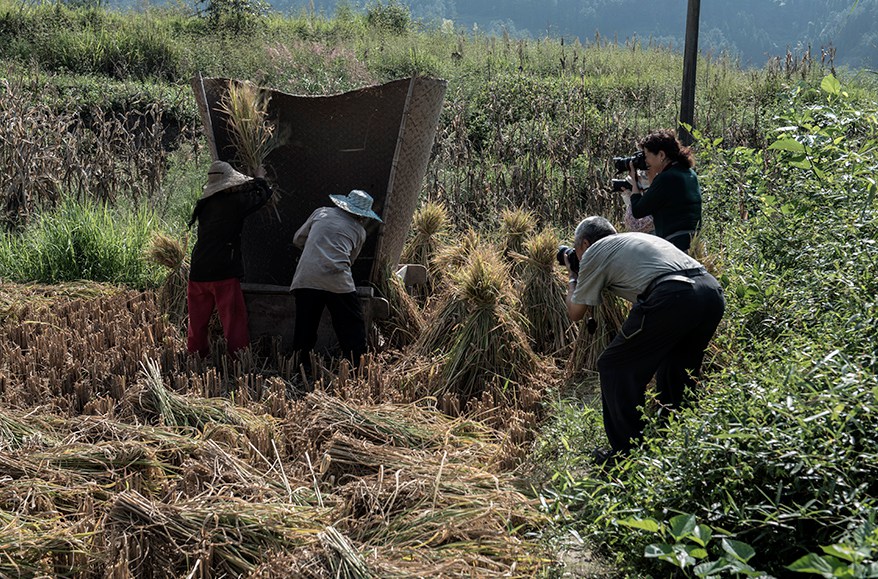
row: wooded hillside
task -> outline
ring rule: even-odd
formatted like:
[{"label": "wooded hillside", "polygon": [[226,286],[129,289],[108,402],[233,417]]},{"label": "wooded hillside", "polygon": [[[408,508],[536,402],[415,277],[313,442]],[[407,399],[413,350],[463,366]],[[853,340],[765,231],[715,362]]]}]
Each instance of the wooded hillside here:
[{"label": "wooded hillside", "polygon": [[[856,67],[878,67],[878,0],[740,0],[735,2],[703,2],[701,9],[701,49],[715,53],[726,51],[740,58],[745,65],[761,66],[772,56],[783,55],[787,48],[802,50],[810,44],[815,51],[832,46],[836,49],[836,63]],[[548,35],[577,37],[584,42],[595,38],[597,32],[601,37],[622,40],[634,37],[682,46],[687,3],[683,0],[668,2],[644,2],[636,0],[405,0],[400,3],[409,6],[413,16],[431,24],[449,18],[456,26],[469,29],[475,24],[484,32],[539,37]],[[275,10],[296,12],[311,9],[332,15],[338,6],[356,6],[348,0],[274,0],[270,3]]]}]

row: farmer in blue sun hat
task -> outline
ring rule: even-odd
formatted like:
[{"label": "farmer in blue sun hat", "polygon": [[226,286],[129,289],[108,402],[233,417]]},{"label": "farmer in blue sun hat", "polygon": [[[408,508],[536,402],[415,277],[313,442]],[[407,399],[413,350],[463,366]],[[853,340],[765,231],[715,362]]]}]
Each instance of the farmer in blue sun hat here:
[{"label": "farmer in blue sun hat", "polygon": [[334,330],[338,339],[342,355],[358,365],[367,348],[367,337],[362,306],[358,297],[351,269],[363,246],[367,236],[365,226],[371,221],[383,222],[372,208],[373,199],[366,191],[355,189],[346,195],[328,195],[335,207],[321,207],[314,211],[294,235],[293,241],[302,251],[291,285],[296,301],[296,311],[293,346],[300,364],[310,371],[310,353],[316,345],[319,324],[324,308],[329,309]]}]

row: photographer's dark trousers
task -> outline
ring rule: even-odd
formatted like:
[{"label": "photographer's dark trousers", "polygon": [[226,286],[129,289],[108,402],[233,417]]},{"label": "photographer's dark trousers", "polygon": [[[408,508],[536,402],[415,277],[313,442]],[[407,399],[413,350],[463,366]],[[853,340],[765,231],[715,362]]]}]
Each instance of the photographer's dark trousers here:
[{"label": "photographer's dark trousers", "polygon": [[367,341],[364,317],[361,303],[355,292],[339,294],[317,289],[295,289],[296,311],[293,346],[300,362],[305,365],[306,370],[310,370],[310,353],[316,345],[320,321],[325,307],[329,309],[333,327],[339,342],[342,355],[357,365],[367,349]]},{"label": "photographer's dark trousers", "polygon": [[613,450],[619,452],[627,452],[641,437],[644,424],[641,409],[644,405],[646,386],[655,375],[658,401],[667,408],[677,409],[683,401],[686,388],[695,388],[705,350],[724,313],[725,303],[722,290],[715,278],[708,273],[689,273],[686,280],[664,279],[648,293],[640,296],[618,334],[598,359],[605,430]]}]

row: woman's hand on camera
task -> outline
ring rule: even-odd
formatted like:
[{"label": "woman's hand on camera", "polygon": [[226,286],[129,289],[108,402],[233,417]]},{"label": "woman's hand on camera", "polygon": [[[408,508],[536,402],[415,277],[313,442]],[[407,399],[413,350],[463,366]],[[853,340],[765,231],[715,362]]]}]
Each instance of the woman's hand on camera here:
[{"label": "woman's hand on camera", "polygon": [[[633,194],[641,192],[639,188],[638,181],[638,176],[637,171],[634,167],[633,162],[629,161],[629,180],[632,185],[632,188],[628,194]],[[623,191],[623,196],[625,193]]]}]

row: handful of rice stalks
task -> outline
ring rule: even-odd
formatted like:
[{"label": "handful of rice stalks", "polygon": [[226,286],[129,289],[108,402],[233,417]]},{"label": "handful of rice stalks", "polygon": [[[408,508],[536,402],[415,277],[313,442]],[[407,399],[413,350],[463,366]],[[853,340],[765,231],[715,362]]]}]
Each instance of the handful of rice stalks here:
[{"label": "handful of rice stalks", "polygon": [[158,305],[163,312],[167,313],[172,323],[181,325],[187,318],[187,293],[189,273],[189,266],[186,253],[186,243],[181,244],[178,240],[172,238],[158,231],[153,236],[147,249],[147,258],[151,261],[168,268],[170,272],[160,287],[158,293]]},{"label": "handful of rice stalks", "polygon": [[272,151],[284,144],[286,136],[281,134],[275,121],[269,119],[268,110],[271,97],[270,93],[248,82],[238,83],[230,81],[228,88],[217,109],[226,114],[228,131],[240,165],[247,175],[256,175],[258,169],[264,165],[264,161]]},{"label": "handful of rice stalks", "polygon": [[177,240],[161,232],[155,232],[152,237],[149,245],[147,249],[147,256],[148,260],[168,268],[172,271],[178,270],[183,264],[186,257],[185,244],[182,244]]}]

